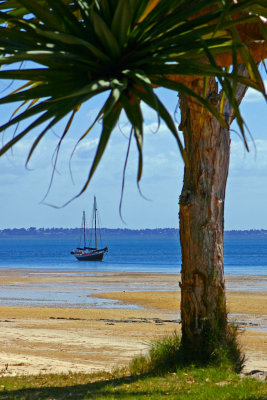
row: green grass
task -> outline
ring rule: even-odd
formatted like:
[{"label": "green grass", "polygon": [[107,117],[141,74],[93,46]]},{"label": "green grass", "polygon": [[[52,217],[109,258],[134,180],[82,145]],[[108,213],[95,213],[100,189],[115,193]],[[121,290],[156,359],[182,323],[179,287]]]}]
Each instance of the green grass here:
[{"label": "green grass", "polygon": [[31,400],[86,399],[136,399],[140,400],[147,399],[212,400],[230,399],[237,400],[267,400],[267,383],[248,378],[243,378],[225,368],[199,368],[191,367],[160,376],[146,375],[126,375],[126,370],[112,374],[102,373],[91,375],[78,374],[60,375],[43,375],[26,377],[0,377],[0,400]]},{"label": "green grass", "polygon": [[103,372],[92,374],[44,375],[32,376],[8,377],[0,376],[0,400],[56,400],[71,399],[78,400],[95,399],[99,400],[104,399],[136,399],[140,400],[144,399],[211,400],[267,400],[267,382],[260,382],[254,379],[242,377],[234,372],[235,366],[227,359],[225,363],[210,364],[209,366],[183,366],[180,349],[180,338],[177,333],[149,343],[148,355],[137,357],[130,363],[129,367],[109,373]]},{"label": "green grass", "polygon": [[181,362],[181,353],[180,349],[181,345],[181,340],[179,335],[175,332],[172,334],[164,337],[158,340],[151,341],[147,343],[148,349],[147,355],[143,355],[136,357],[130,362],[129,367],[131,374],[150,373],[150,372],[155,373],[173,372],[177,370],[177,368],[183,366]]},{"label": "green grass", "polygon": [[189,352],[185,352],[181,342],[181,337],[175,331],[171,334],[164,337],[158,340],[151,341],[147,343],[148,351],[146,355],[142,355],[133,359],[129,365],[129,369],[132,374],[149,373],[160,374],[170,372],[175,372],[179,369],[192,365],[192,360],[194,360],[194,365],[200,367],[214,366],[221,367],[237,372],[237,373],[242,371],[244,365],[245,357],[240,347],[238,340],[238,330],[234,325],[229,325],[227,330],[226,337],[219,344],[218,342],[212,346],[213,352],[207,352],[206,357],[203,357],[203,351],[200,357],[199,356],[200,352],[197,352],[195,348]]}]

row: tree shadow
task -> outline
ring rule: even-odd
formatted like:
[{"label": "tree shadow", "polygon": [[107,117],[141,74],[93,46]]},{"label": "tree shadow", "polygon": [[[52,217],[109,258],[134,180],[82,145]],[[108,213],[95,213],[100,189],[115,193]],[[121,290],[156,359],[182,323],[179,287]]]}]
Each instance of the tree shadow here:
[{"label": "tree shadow", "polygon": [[[76,384],[59,387],[55,386],[49,387],[48,386],[39,388],[29,388],[0,392],[0,400],[66,400],[71,399],[75,400],[104,399],[138,399],[152,395],[151,388],[146,391],[144,390],[134,390],[139,388],[139,384],[129,389],[125,385],[130,385],[150,377],[162,375],[163,374],[159,374],[143,373],[145,374],[127,376],[116,378],[102,379],[97,381],[80,384]],[[153,397],[160,399],[166,397],[166,388],[159,389],[154,387],[153,390]],[[248,400],[266,400],[266,394],[254,395],[245,398]],[[177,400],[184,395],[188,389],[182,387],[175,393]]]},{"label": "tree shadow", "polygon": [[[112,396],[114,399],[118,398],[123,399],[140,397],[148,394],[148,392],[142,391],[135,391],[127,390],[123,387],[119,389],[120,386],[127,384],[131,384],[137,381],[144,379],[152,374],[144,374],[142,375],[136,375],[132,376],[98,380],[100,381],[89,382],[85,384],[77,384],[60,387],[52,386],[54,387],[29,388],[0,392],[0,400],[62,400],[73,399],[77,400],[84,399],[98,399]],[[165,392],[158,391],[159,399]],[[118,392],[114,391],[114,388],[118,388]]]}]

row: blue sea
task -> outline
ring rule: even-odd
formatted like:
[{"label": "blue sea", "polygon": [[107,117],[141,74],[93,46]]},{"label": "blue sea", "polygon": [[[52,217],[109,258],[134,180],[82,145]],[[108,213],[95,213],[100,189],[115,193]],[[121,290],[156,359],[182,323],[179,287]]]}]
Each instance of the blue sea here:
[{"label": "blue sea", "polygon": [[[181,269],[181,251],[178,237],[148,237],[144,236],[110,237],[103,238],[103,245],[108,246],[109,250],[102,262],[80,262],[69,252],[79,245],[75,237],[1,237],[0,242],[0,269],[7,269],[14,270],[21,269],[71,271],[81,270],[95,271],[93,270],[124,272],[178,273]],[[242,234],[226,235],[225,240],[225,274],[234,275],[267,275],[267,235],[253,234],[246,235]]]},{"label": "blue sea", "polygon": [[[114,300],[107,300],[90,296],[98,293],[114,291],[165,290],[179,290],[178,279],[174,279],[172,285],[165,286],[164,279],[151,282],[149,280],[141,281],[115,279],[115,283],[106,277],[110,275],[125,273],[154,273],[165,274],[170,273],[177,274],[181,269],[181,252],[178,237],[140,236],[103,237],[103,245],[108,246],[109,250],[102,262],[80,262],[69,252],[80,245],[75,237],[1,237],[0,242],[0,268],[1,276],[15,276],[19,273],[20,277],[33,278],[29,280],[13,280],[11,284],[0,280],[0,305],[17,306],[101,308],[121,308],[125,307],[138,308],[134,305],[126,305]],[[227,284],[227,290],[238,290],[267,291],[267,278],[262,276],[267,274],[267,235],[235,235],[225,237],[225,274],[233,277]],[[236,281],[234,277],[239,275],[256,275],[260,277],[243,280],[240,287],[240,278]]]}]

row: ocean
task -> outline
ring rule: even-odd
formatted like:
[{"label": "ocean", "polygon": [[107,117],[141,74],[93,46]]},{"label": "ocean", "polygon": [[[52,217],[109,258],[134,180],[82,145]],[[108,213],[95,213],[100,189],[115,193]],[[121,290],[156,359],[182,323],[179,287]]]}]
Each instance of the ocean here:
[{"label": "ocean", "polygon": [[[108,246],[109,250],[102,262],[80,262],[69,252],[79,245],[78,238],[64,236],[60,237],[0,237],[0,269],[6,269],[15,270],[20,269],[74,271],[81,269],[91,271],[97,270],[106,271],[129,272],[174,273],[181,272],[181,251],[178,238],[174,236],[154,237],[148,236],[125,236],[119,237],[106,237],[102,239],[104,246]],[[225,274],[234,275],[267,275],[267,235],[251,234],[246,235],[242,234],[226,235],[225,242]]]},{"label": "ocean", "polygon": [[[110,249],[102,262],[84,261],[80,262],[69,252],[79,246],[78,240],[74,237],[0,237],[0,305],[6,306],[65,307],[98,308],[139,308],[134,305],[125,305],[115,300],[107,300],[90,296],[101,292],[120,291],[156,291],[167,290],[174,291],[179,290],[178,279],[174,279],[166,286],[163,280],[153,280],[135,281],[132,277],[126,281],[119,277],[110,282],[109,276],[124,273],[177,274],[181,269],[181,252],[178,237],[140,236],[105,237],[102,244]],[[225,274],[232,277],[227,284],[227,290],[267,291],[267,278],[262,276],[267,274],[267,235],[232,235],[225,238]],[[248,279],[234,279],[240,275],[251,275]],[[6,282],[5,278],[12,276],[13,281]]]}]

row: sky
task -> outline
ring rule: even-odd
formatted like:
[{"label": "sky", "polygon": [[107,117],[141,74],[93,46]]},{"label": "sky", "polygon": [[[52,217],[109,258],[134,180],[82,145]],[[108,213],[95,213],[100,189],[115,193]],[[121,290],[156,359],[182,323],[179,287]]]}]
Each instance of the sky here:
[{"label": "sky", "polygon": [[[33,132],[14,148],[13,152],[0,158],[0,229],[29,227],[46,228],[56,227],[71,228],[80,226],[83,209],[90,215],[95,194],[103,227],[110,228],[142,229],[149,228],[178,228],[179,198],[183,182],[183,163],[176,142],[164,124],[158,128],[157,119],[154,112],[144,106],[144,166],[142,179],[140,184],[141,196],[136,183],[138,156],[135,142],[132,141],[126,172],[124,194],[122,206],[122,221],[119,210],[124,163],[128,144],[129,128],[126,118],[122,116],[119,127],[115,129],[102,160],[86,192],[81,196],[64,207],[60,207],[78,194],[86,180],[98,141],[100,125],[96,127],[84,141],[79,144],[70,162],[72,150],[93,119],[103,99],[99,98],[83,105],[71,127],[70,133],[65,139],[59,156],[56,173],[47,197],[43,200],[48,190],[53,169],[52,156],[57,143],[58,137],[64,128],[64,123],[60,124],[42,140],[40,145],[35,152],[28,169],[25,168],[26,157],[37,131]],[[246,153],[236,125],[232,124],[230,169],[227,186],[225,209],[225,230],[267,229],[267,108],[263,96],[250,88],[242,103],[241,110],[252,136],[249,140],[250,153]],[[178,99],[176,94],[169,91],[161,90],[160,95],[171,114],[175,114]],[[11,106],[0,106],[0,124],[6,122],[14,110]],[[7,140],[13,132],[6,132],[3,141]],[[1,82],[0,90],[5,88]]]}]

